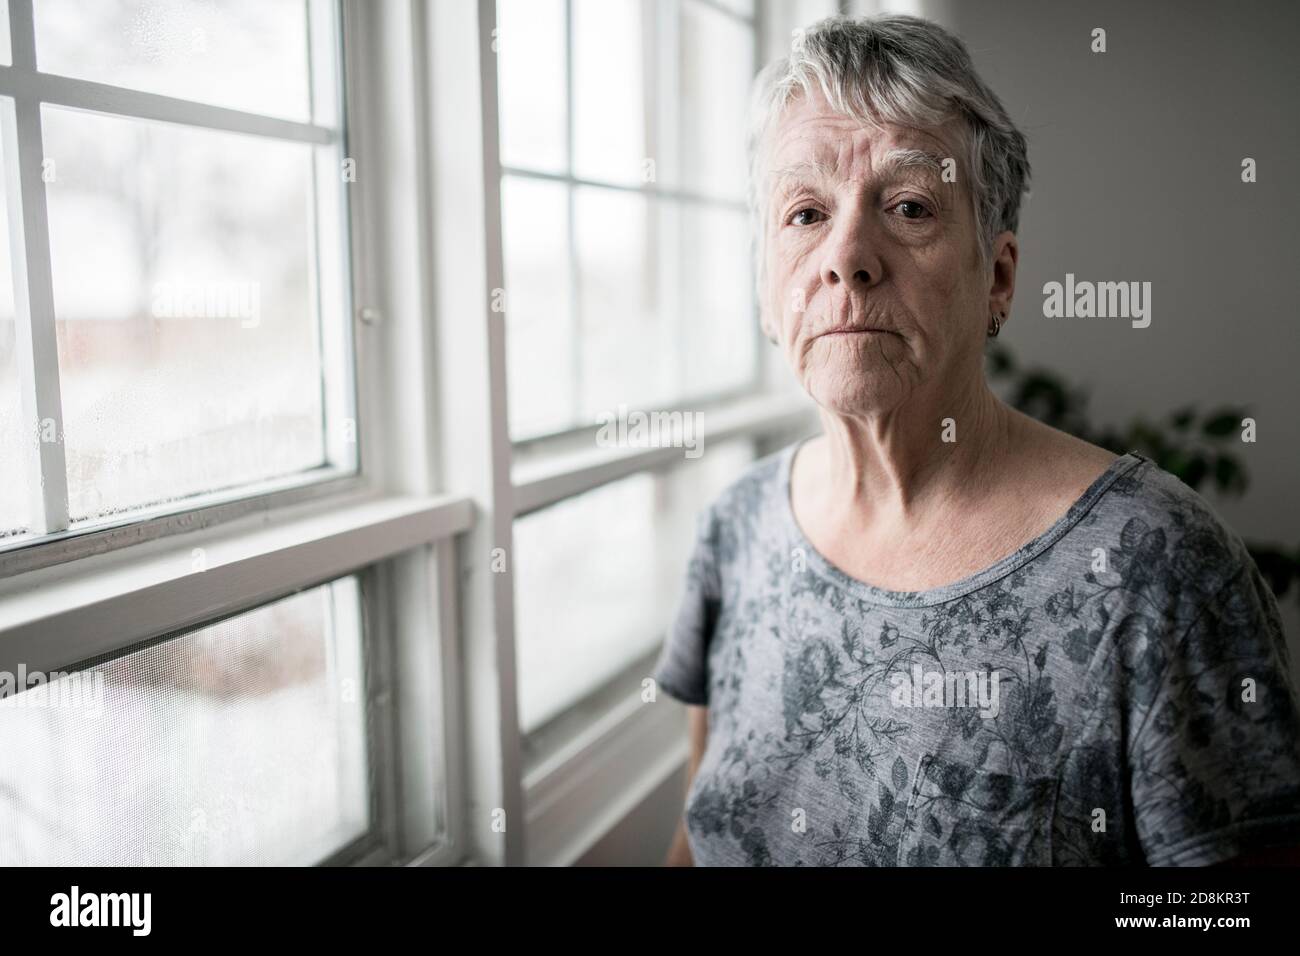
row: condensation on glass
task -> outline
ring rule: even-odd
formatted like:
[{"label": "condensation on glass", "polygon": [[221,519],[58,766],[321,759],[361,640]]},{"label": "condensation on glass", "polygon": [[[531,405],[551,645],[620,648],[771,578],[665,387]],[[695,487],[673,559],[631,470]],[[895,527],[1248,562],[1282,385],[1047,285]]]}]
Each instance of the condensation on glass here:
[{"label": "condensation on glass", "polygon": [[305,865],[315,864],[367,831],[370,821],[360,595],[356,578],[344,578],[91,667],[70,672],[0,701],[0,865],[86,866]]},{"label": "condensation on glass", "polygon": [[43,71],[197,102],[300,121],[311,119],[308,3],[303,0],[94,0],[33,0],[37,62]]},{"label": "condensation on glass", "polygon": [[[95,3],[34,0],[32,22],[37,70],[17,66],[38,109],[47,247],[6,249],[0,282],[0,547],[36,529],[54,533],[129,521],[355,473],[357,445],[345,196],[356,170],[343,155],[337,14],[330,0],[105,0]],[[15,316],[9,252],[39,278],[48,259],[54,309]],[[81,90],[98,108],[74,109],[44,101],[46,90],[66,90],[70,81],[97,83],[114,90]],[[45,396],[56,373],[61,422],[38,410],[39,430],[15,388]],[[38,469],[57,467],[57,456],[40,456],[37,437],[61,443],[68,499]],[[53,325],[57,350],[24,355],[17,330],[47,328]],[[177,123],[148,120],[158,95],[168,97]],[[33,124],[17,124],[15,136],[34,149]],[[5,213],[15,217],[29,205],[9,196]],[[42,236],[22,222],[3,236]]]},{"label": "condensation on glass", "polygon": [[46,107],[43,111],[46,153],[58,166],[55,181],[46,185],[71,518],[74,522],[319,467],[326,463],[321,361],[312,285],[312,145]]}]

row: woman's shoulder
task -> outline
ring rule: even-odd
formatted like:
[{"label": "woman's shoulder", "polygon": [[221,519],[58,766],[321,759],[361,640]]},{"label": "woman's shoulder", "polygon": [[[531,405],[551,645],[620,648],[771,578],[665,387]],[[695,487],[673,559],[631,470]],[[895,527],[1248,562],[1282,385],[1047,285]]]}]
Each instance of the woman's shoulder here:
[{"label": "woman's shoulder", "polygon": [[1141,451],[1104,449],[1036,422],[1023,430],[1032,438],[1029,455],[1022,454],[1016,468],[1018,476],[1033,475],[1034,487],[1055,489],[1054,510],[1070,500],[1059,535],[1051,535],[1052,548],[1042,557],[1065,562],[1062,567],[1073,568],[1078,557],[1086,562],[1085,586],[1105,586],[1110,594],[1131,594],[1134,608],[1161,606],[1169,616],[1195,615],[1234,583],[1253,587],[1258,572],[1242,538],[1195,489]]},{"label": "woman's shoulder", "polygon": [[1114,466],[1115,476],[1107,490],[1106,503],[1110,511],[1130,522],[1159,526],[1183,534],[1209,535],[1226,545],[1238,543],[1240,538],[1204,497],[1180,478],[1140,452],[1131,451],[1116,459]]},{"label": "woman's shoulder", "polygon": [[1254,571],[1253,561],[1241,537],[1198,491],[1142,453],[1130,452],[1116,460],[1113,477],[1088,516],[1086,525],[1107,541],[1112,569],[1145,582],[1147,587],[1201,602],[1211,597],[1236,578]]},{"label": "woman's shoulder", "polygon": [[1139,451],[1116,452],[1058,433],[1059,442],[1052,445],[1046,483],[1058,487],[1085,517],[1084,525],[1118,538],[1120,550],[1135,548],[1141,553],[1152,555],[1158,550],[1188,549],[1195,558],[1238,569],[1249,554],[1240,538],[1204,497],[1173,473]]}]

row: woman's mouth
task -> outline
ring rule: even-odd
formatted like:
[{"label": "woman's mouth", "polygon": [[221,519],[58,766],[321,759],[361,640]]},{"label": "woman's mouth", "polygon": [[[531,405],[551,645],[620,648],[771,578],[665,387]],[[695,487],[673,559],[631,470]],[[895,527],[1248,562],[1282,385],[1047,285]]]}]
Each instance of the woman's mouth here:
[{"label": "woman's mouth", "polygon": [[863,336],[896,335],[897,333],[892,330],[880,328],[848,328],[844,329],[834,329],[821,333],[815,337],[840,336]]}]

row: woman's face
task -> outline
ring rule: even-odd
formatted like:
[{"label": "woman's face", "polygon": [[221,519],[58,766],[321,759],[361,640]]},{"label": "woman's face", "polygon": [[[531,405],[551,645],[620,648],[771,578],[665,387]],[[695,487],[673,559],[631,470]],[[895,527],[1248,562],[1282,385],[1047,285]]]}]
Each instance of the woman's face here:
[{"label": "woman's face", "polygon": [[[763,314],[765,331],[779,342],[802,385],[822,408],[855,417],[890,411],[924,388],[962,387],[981,372],[993,277],[979,262],[974,218],[954,135],[945,130],[929,133],[898,127],[877,131],[837,112],[819,95],[794,100],[769,135],[765,279]],[[1005,233],[998,249],[1008,240],[1014,277],[1014,237]]]}]

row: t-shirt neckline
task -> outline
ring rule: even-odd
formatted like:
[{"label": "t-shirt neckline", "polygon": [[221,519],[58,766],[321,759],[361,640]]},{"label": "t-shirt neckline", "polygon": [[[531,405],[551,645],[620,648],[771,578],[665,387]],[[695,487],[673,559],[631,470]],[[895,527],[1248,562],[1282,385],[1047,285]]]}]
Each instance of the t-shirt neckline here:
[{"label": "t-shirt neckline", "polygon": [[808,569],[854,597],[876,604],[899,607],[925,607],[945,603],[980,589],[1016,571],[1050,547],[1085,516],[1116,480],[1150,458],[1132,450],[1116,457],[1059,519],[1047,529],[1017,550],[985,568],[957,581],[922,591],[896,591],[875,586],[849,575],[822,555],[805,536],[794,514],[791,492],[791,477],[793,462],[798,450],[809,439],[802,439],[787,446],[780,464],[780,502],[783,519],[797,546],[804,551]]}]

